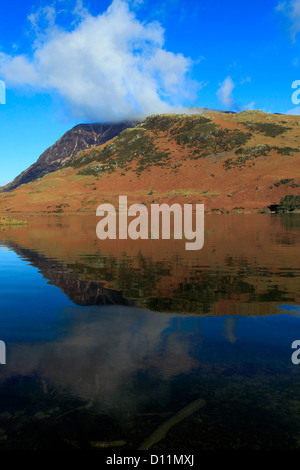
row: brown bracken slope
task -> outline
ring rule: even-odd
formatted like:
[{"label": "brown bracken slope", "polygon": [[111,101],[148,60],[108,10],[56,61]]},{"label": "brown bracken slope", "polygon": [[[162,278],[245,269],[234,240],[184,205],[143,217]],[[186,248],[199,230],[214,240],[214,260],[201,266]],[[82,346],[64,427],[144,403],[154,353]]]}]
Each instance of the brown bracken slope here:
[{"label": "brown bracken slope", "polygon": [[240,113],[227,113],[208,112],[203,114],[171,114],[150,116],[137,126],[123,131],[116,137],[103,145],[79,152],[61,169],[35,181],[21,186],[12,191],[0,195],[0,214],[94,214],[98,205],[107,202],[118,205],[118,195],[128,195],[128,203],[204,203],[206,212],[216,213],[237,212],[268,212],[286,195],[298,196],[300,192],[300,117],[265,113],[261,111],[245,111]]}]

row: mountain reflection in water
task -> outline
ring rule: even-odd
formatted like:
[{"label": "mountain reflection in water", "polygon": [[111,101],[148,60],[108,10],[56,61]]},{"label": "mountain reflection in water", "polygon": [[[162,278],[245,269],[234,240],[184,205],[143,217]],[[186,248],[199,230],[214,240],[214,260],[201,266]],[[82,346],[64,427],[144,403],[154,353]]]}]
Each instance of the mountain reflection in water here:
[{"label": "mountain reflection in water", "polygon": [[98,241],[95,231],[96,217],[47,218],[47,223],[39,218],[33,219],[30,226],[0,233],[0,241],[38,269],[50,283],[60,288],[77,305],[100,305],[104,304],[137,305],[158,311],[192,314],[227,315],[262,315],[277,313],[277,303],[300,304],[300,270],[299,266],[300,214],[282,215],[246,215],[207,216],[205,220],[205,245],[202,250],[191,252],[184,250],[184,242],[176,240],[124,240]]},{"label": "mountain reflection in water", "polygon": [[59,287],[61,291],[68,295],[69,299],[77,305],[83,306],[98,305],[129,305],[134,303],[123,298],[122,292],[105,287],[104,283],[79,279],[78,275],[69,270],[60,262],[53,259],[49,259],[36,251],[23,248],[12,242],[7,242],[6,246],[11,249],[23,259],[29,262],[32,266],[36,267],[43,276],[50,281],[49,283]]},{"label": "mountain reflection in water", "polygon": [[[146,442],[151,451],[173,450],[190,452],[203,449],[296,449],[300,447],[299,430],[300,408],[300,370],[291,361],[291,344],[299,335],[299,216],[223,216],[207,217],[205,245],[202,251],[189,253],[177,242],[100,243],[96,239],[94,218],[73,218],[33,219],[31,225],[0,232],[0,337],[7,345],[7,364],[0,367],[0,449],[137,449]],[[166,421],[173,424],[166,434],[154,439],[155,430]],[[178,419],[183,408],[185,419]]]}]

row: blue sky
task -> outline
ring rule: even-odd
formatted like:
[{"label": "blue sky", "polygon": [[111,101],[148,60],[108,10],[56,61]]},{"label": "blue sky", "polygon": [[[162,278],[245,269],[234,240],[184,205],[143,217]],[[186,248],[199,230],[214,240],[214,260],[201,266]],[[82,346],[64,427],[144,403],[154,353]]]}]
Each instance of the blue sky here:
[{"label": "blue sky", "polygon": [[8,182],[33,163],[44,150],[51,145],[65,132],[80,122],[115,121],[158,112],[166,112],[190,106],[235,110],[256,109],[272,112],[300,114],[300,108],[291,102],[293,80],[300,79],[299,35],[300,29],[300,0],[274,1],[269,0],[245,2],[238,1],[166,0],[119,0],[109,1],[95,0],[81,1],[75,0],[31,1],[23,0],[16,2],[0,2],[0,79],[6,83],[6,104],[0,104],[0,148],[1,166],[0,185]]}]

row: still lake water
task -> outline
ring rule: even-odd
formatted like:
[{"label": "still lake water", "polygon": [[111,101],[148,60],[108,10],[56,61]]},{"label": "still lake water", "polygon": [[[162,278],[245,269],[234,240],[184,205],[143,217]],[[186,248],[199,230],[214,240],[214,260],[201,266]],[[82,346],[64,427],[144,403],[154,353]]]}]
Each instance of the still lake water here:
[{"label": "still lake water", "polygon": [[[0,231],[0,339],[6,343],[6,364],[0,365],[0,449],[109,449],[116,451],[146,448],[152,451],[243,450],[300,449],[300,365],[293,365],[291,343],[300,337],[300,214],[276,215],[206,215],[204,248],[197,252],[184,251],[184,241],[97,241],[95,229],[97,221],[95,217],[71,217],[33,218],[29,226]],[[159,426],[166,422],[165,432]]]}]

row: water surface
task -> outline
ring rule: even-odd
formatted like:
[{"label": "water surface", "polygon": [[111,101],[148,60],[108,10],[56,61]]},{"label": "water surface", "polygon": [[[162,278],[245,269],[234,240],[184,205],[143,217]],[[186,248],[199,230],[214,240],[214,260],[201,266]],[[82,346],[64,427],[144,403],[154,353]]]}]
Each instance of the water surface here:
[{"label": "water surface", "polygon": [[186,406],[201,398],[205,405],[171,427],[168,433],[150,447],[152,451],[175,450],[189,451],[213,449],[298,449],[300,444],[300,367],[291,362],[291,343],[300,337],[299,325],[300,303],[299,260],[300,218],[298,214],[278,215],[246,215],[205,216],[205,247],[197,252],[185,251],[183,241],[101,241],[96,238],[96,217],[74,217],[32,218],[30,225],[0,232],[0,339],[6,342],[6,364],[0,366],[0,449],[137,449],[157,428]]}]

